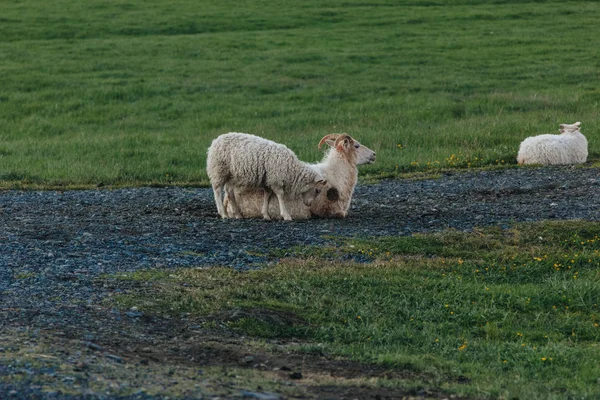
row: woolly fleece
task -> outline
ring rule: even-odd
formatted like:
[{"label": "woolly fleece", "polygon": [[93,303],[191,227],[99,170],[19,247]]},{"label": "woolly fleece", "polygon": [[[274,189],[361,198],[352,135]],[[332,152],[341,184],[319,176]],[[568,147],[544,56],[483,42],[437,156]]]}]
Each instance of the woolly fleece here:
[{"label": "woolly fleece", "polygon": [[[310,207],[306,206],[298,196],[290,195],[285,195],[285,202],[293,219],[307,219],[315,216],[329,218],[341,218],[345,217],[350,206],[352,195],[357,182],[358,172],[356,165],[368,164],[375,162],[375,152],[360,143],[347,134],[330,134],[321,139],[319,147],[325,142],[330,147],[320,163],[311,165],[314,170],[319,172],[327,182],[320,194],[316,197]],[[261,217],[262,195],[262,190],[235,188],[235,197],[244,218],[254,218]],[[279,209],[278,202],[273,199],[269,202],[269,214],[273,217],[279,216]],[[233,211],[226,196],[225,203],[226,209],[229,215],[233,215]]]},{"label": "woolly fleece", "polygon": [[[226,187],[229,196],[234,195],[233,188],[243,188],[266,189],[275,193],[280,201],[283,194],[304,195],[315,188],[315,184],[322,179],[319,173],[298,159],[292,150],[283,145],[254,135],[235,132],[221,135],[214,140],[208,150],[207,165],[207,173],[211,181],[219,214],[224,218],[228,216],[225,212],[221,197],[221,190]],[[288,219],[284,208],[280,207],[282,218]]]},{"label": "woolly fleece", "polygon": [[521,143],[517,157],[518,164],[560,165],[585,163],[588,155],[588,146],[586,138],[579,130],[581,124],[578,122],[570,125],[566,124],[560,124],[560,130],[561,134],[557,135],[549,134],[545,134],[527,138]]}]

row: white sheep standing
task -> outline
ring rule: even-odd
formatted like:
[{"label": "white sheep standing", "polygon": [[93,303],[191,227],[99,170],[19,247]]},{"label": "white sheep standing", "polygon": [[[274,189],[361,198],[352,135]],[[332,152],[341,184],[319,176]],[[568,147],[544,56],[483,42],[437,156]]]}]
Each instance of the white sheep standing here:
[{"label": "white sheep standing", "polygon": [[581,125],[580,121],[573,124],[560,124],[560,135],[546,134],[526,138],[520,145],[519,151],[517,157],[518,165],[531,164],[554,165],[577,164],[585,163],[588,155],[588,145],[585,137],[579,130]]},{"label": "white sheep standing", "polygon": [[[319,172],[327,182],[320,194],[315,198],[310,207],[306,206],[299,197],[289,194],[285,194],[285,203],[289,206],[288,210],[294,219],[307,219],[313,216],[336,218],[341,218],[345,217],[349,208],[354,188],[357,182],[358,174],[357,165],[374,163],[376,156],[375,152],[360,143],[347,134],[328,134],[320,140],[318,147],[327,144],[330,148],[321,162],[310,166],[315,170]],[[262,215],[262,203],[263,195],[261,190],[242,188],[234,188],[235,198],[244,218],[256,218]],[[278,202],[270,201],[268,211],[270,215],[279,215]],[[234,214],[227,195],[224,201],[226,210],[230,216]]]},{"label": "white sheep standing", "polygon": [[264,193],[263,197],[262,214],[265,219],[269,219],[268,206],[271,195],[275,193],[279,203],[280,214],[283,219],[288,221],[292,219],[287,209],[284,198],[284,193],[291,193],[300,197],[308,207],[326,183],[318,172],[305,163],[301,162],[292,151],[284,145],[253,135],[233,132],[221,135],[214,140],[208,150],[207,163],[207,173],[210,179],[218,212],[224,218],[228,217],[223,204],[222,195],[223,188],[227,193],[234,217],[239,218],[241,214],[238,206],[233,188],[237,187],[263,189]]}]

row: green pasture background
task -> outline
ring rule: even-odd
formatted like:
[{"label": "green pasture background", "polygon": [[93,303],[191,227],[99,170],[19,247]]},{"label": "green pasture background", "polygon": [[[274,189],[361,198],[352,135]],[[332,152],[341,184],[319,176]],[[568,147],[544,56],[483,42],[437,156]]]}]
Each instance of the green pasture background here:
[{"label": "green pasture background", "polygon": [[593,163],[600,159],[600,1],[422,1],[306,0],[302,1],[156,0],[3,0],[0,9],[0,186],[29,185],[87,185],[206,184],[206,151],[212,139],[222,133],[238,131],[256,134],[284,143],[306,161],[318,161],[323,153],[316,148],[322,135],[346,131],[378,153],[375,165],[361,168],[363,174],[386,175],[413,170],[514,164],[518,145],[525,136],[557,132],[558,123],[581,121]]}]

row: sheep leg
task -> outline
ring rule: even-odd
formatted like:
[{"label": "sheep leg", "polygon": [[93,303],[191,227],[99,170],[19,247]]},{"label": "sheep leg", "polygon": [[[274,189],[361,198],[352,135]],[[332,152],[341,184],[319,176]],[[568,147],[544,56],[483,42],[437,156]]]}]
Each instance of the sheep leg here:
[{"label": "sheep leg", "polygon": [[212,186],[214,195],[215,202],[217,207],[217,210],[219,214],[222,218],[227,218],[227,214],[224,208],[222,197],[222,185],[217,184],[213,184]]},{"label": "sheep leg", "polygon": [[236,200],[234,188],[229,185],[226,185],[225,188],[227,194],[228,200],[231,205],[232,212],[232,216],[237,219],[238,219],[242,218],[242,214],[238,204]]},{"label": "sheep leg", "polygon": [[287,221],[291,221],[292,219],[285,205],[284,200],[284,192],[282,188],[279,187],[275,188],[276,187],[272,188],[272,189],[275,194],[277,198],[279,203],[280,213],[284,220]]},{"label": "sheep leg", "polygon": [[227,193],[226,191],[223,201],[224,209],[228,217],[232,218],[232,213],[230,213],[231,206],[230,205],[229,197]]},{"label": "sheep leg", "polygon": [[271,219],[268,211],[269,209],[269,201],[271,197],[272,193],[271,191],[265,188],[264,190],[263,197],[263,202],[261,212],[265,220],[269,220]]}]

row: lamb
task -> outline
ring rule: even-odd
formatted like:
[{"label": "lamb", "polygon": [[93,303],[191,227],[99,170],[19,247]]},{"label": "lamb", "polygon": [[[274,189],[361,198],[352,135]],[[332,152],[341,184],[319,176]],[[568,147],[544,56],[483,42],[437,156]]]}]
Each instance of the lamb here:
[{"label": "lamb", "polygon": [[[322,138],[318,145],[319,149],[324,143],[331,147],[320,163],[311,165],[314,170],[322,174],[327,183],[310,207],[304,205],[300,198],[290,195],[286,195],[286,204],[290,206],[289,210],[294,219],[307,219],[313,216],[336,218],[342,218],[346,216],[349,208],[354,188],[357,182],[358,172],[356,165],[374,163],[376,156],[375,152],[360,143],[347,134],[329,134]],[[235,198],[244,218],[255,218],[261,216],[261,202],[263,195],[261,191],[256,189],[234,188]],[[272,200],[269,204],[269,215],[279,215],[278,204]],[[226,211],[233,216],[233,210],[226,195],[225,204]]]},{"label": "lamb", "polygon": [[588,155],[588,148],[587,141],[584,135],[579,131],[581,124],[579,121],[574,124],[560,124],[560,135],[546,134],[526,138],[520,145],[519,151],[517,157],[518,165],[531,164],[554,165],[577,164],[585,163]]},{"label": "lamb", "polygon": [[269,199],[274,192],[279,202],[280,216],[287,221],[292,220],[285,203],[284,193],[291,193],[300,197],[306,206],[310,206],[312,202],[326,183],[322,178],[320,173],[298,159],[292,150],[281,144],[253,135],[235,132],[221,135],[214,140],[208,150],[207,165],[207,173],[210,179],[218,212],[221,217],[225,219],[229,216],[225,210],[221,196],[224,189],[227,194],[235,218],[241,217],[241,213],[237,204],[234,189],[236,187],[263,189],[263,199],[262,214],[265,219],[270,219],[268,211]]}]

